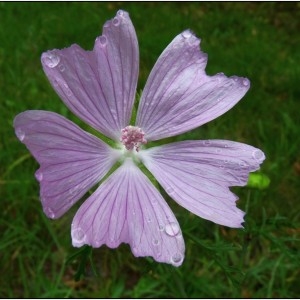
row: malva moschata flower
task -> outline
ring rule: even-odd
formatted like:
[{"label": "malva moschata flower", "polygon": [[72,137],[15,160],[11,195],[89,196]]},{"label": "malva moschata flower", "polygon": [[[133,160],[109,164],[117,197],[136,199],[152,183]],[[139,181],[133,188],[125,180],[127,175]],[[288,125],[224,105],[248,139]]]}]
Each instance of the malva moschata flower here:
[{"label": "malva moschata flower", "polygon": [[[14,121],[15,132],[20,141],[25,144],[40,165],[35,175],[40,184],[40,197],[44,212],[50,218],[59,218],[101,180],[105,179],[79,208],[71,225],[72,246],[80,247],[86,244],[96,248],[105,245],[114,249],[122,243],[129,243],[134,256],[151,256],[157,261],[179,266],[184,260],[185,246],[180,227],[176,218],[166,202],[151,181],[139,167],[141,163],[153,174],[166,193],[179,204],[194,214],[215,223],[235,228],[242,227],[244,213],[235,205],[238,197],[230,191],[229,186],[242,186],[246,184],[249,173],[258,169],[265,157],[262,151],[246,144],[224,140],[193,140],[176,142],[154,147],[146,148],[148,142],[178,135],[213,120],[230,109],[243,97],[250,87],[249,79],[235,76],[228,77],[221,73],[209,77],[205,71],[208,56],[199,49],[200,41],[191,31],[187,30],[176,36],[159,57],[151,72],[141,96],[134,124],[130,125],[138,78],[139,54],[136,32],[127,12],[120,10],[112,20],[106,22],[103,27],[103,34],[97,38],[92,51],[85,51],[76,44],[61,50],[56,49],[43,53],[41,59],[44,71],[52,86],[70,110],[90,126],[116,142],[117,146],[112,147],[97,137],[83,130],[72,122],[57,113],[39,110],[29,110],[17,115]],[[121,165],[108,176],[104,178],[117,162]]]}]

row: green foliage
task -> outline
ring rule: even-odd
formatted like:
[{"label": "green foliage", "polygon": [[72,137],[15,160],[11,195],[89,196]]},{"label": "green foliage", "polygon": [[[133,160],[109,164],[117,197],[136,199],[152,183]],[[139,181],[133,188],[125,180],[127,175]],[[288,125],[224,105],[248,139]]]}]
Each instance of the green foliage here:
[{"label": "green foliage", "polygon": [[[85,3],[2,3],[0,5],[0,110],[1,116],[0,133],[0,188],[1,208],[0,229],[1,233],[0,250],[1,279],[0,286],[0,297],[45,298],[109,297],[182,298],[241,298],[294,298],[299,296],[300,261],[299,246],[300,233],[299,202],[300,187],[299,183],[300,167],[299,103],[300,91],[300,38],[299,33],[300,3],[187,3],[133,3],[127,2]],[[86,49],[92,49],[95,37],[99,35],[103,24],[121,8],[128,11],[136,28],[140,47],[140,74],[138,91],[142,90],[151,69],[161,52],[178,33],[188,28],[202,38],[201,48],[210,55],[206,72],[212,74],[222,71],[227,75],[237,75],[249,77],[252,87],[241,102],[223,116],[184,135],[167,140],[220,138],[244,142],[262,149],[267,157],[260,173],[251,176],[247,187],[232,189],[240,198],[238,206],[246,212],[245,229],[229,229],[198,218],[177,205],[162,192],[179,220],[186,242],[186,259],[180,268],[157,263],[149,258],[134,258],[128,245],[122,245],[117,249],[100,248],[92,250],[88,247],[77,249],[71,248],[70,223],[79,204],[59,220],[51,221],[44,216],[39,199],[39,187],[33,175],[38,166],[25,147],[16,139],[12,126],[14,115],[29,109],[40,109],[54,111],[66,116],[87,130],[91,130],[65,107],[48,83],[40,65],[40,55],[45,50],[64,47],[77,43]]]}]

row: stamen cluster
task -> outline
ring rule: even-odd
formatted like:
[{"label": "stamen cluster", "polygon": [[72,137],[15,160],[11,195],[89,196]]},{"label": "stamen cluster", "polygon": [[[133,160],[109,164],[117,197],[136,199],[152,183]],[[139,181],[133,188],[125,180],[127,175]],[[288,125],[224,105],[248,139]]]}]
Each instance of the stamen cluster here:
[{"label": "stamen cluster", "polygon": [[147,141],[144,136],[145,136],[145,134],[141,128],[134,126],[129,125],[121,130],[121,136],[120,140],[127,150],[131,150],[135,149],[138,153],[141,144],[145,144],[148,142]]}]

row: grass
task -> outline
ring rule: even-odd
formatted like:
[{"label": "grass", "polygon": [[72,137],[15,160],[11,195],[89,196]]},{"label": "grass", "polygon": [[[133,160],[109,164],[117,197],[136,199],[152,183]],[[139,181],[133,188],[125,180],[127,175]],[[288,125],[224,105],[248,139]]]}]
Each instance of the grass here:
[{"label": "grass", "polygon": [[[59,297],[164,297],[188,297],[295,298],[299,296],[300,260],[299,250],[300,226],[299,216],[300,134],[299,102],[300,92],[300,40],[299,33],[300,3],[126,3],[100,3],[0,3],[0,110],[1,114],[0,133],[0,183],[1,207],[0,230],[2,234],[0,242],[0,260],[1,270],[0,297],[50,298]],[[120,7],[130,12],[139,40],[141,61],[140,66],[139,90],[143,88],[149,73],[158,56],[173,38],[184,29],[189,28],[202,38],[201,47],[209,56],[207,71],[209,75],[221,71],[228,75],[238,75],[250,78],[252,87],[243,100],[223,116],[177,139],[196,139],[221,138],[243,142],[262,148],[268,157],[260,170],[272,180],[269,188],[262,190],[246,188],[233,188],[234,192],[240,196],[239,207],[247,212],[244,230],[226,228],[198,218],[169,201],[181,225],[186,243],[186,259],[181,268],[156,263],[148,258],[134,258],[126,244],[116,249],[101,248],[93,250],[92,259],[71,247],[70,226],[76,207],[56,222],[47,219],[42,211],[39,199],[39,187],[33,175],[38,166],[25,147],[16,139],[12,126],[12,121],[16,114],[29,109],[43,109],[57,112],[81,124],[66,108],[51,88],[41,68],[40,56],[43,51],[54,48],[62,48],[76,43],[90,50],[105,21],[113,16]],[[74,280],[80,264],[85,258],[84,271],[78,282]],[[65,263],[72,254],[76,256],[69,263]]]}]

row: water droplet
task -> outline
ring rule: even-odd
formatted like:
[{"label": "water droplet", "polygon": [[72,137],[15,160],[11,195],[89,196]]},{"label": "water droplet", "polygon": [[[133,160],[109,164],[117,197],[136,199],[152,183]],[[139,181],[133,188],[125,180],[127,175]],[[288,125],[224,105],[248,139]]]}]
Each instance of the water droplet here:
[{"label": "water droplet", "polygon": [[149,223],[153,221],[152,220],[149,216],[147,219],[148,224]]},{"label": "water droplet", "polygon": [[220,169],[224,169],[226,167],[223,165],[219,165],[219,167]]},{"label": "water droplet", "polygon": [[185,30],[187,31],[182,32],[182,37],[186,39],[190,38],[192,35],[192,34],[189,30]]},{"label": "water droplet", "polygon": [[41,182],[43,178],[43,173],[39,170],[38,169],[35,173],[35,176],[38,181]]},{"label": "water droplet", "polygon": [[55,213],[53,211],[50,207],[46,207],[44,208],[44,212],[49,218],[53,219],[55,217]]},{"label": "water droplet", "polygon": [[224,147],[227,148],[228,148],[228,144],[225,144]]},{"label": "water droplet", "polygon": [[99,240],[95,240],[93,247],[100,247],[101,245],[101,241]]},{"label": "water droplet", "polygon": [[65,91],[67,95],[67,96],[71,96],[72,94],[72,92],[69,87],[65,82],[64,85]]},{"label": "water droplet", "polygon": [[171,195],[175,193],[173,192],[175,192],[173,187],[169,186],[167,187],[165,188],[167,189],[165,189],[168,194]]},{"label": "water droplet", "polygon": [[122,17],[123,15],[124,17],[124,11],[122,10],[118,10],[117,13],[117,15]]},{"label": "water droplet", "polygon": [[224,162],[226,164],[229,162],[228,159],[225,159]]},{"label": "water droplet", "polygon": [[20,129],[17,129],[16,131],[16,135],[21,142],[23,141],[25,137],[25,133]]},{"label": "water droplet", "polygon": [[180,265],[183,260],[183,255],[179,253],[175,253],[175,254],[171,256],[171,263],[174,265]]},{"label": "water droplet", "polygon": [[178,224],[179,223],[172,222],[168,224],[165,227],[165,232],[170,236],[175,236],[180,232],[180,228]]},{"label": "water droplet", "polygon": [[72,187],[69,191],[70,196],[71,195],[75,195],[78,191],[79,187],[77,186]]},{"label": "water droplet", "polygon": [[46,66],[50,67],[48,68],[53,68],[57,66],[59,64],[60,60],[59,54],[58,56],[56,53],[57,52],[53,50],[42,54],[42,60]]},{"label": "water droplet", "polygon": [[86,236],[84,232],[81,228],[75,228],[74,230],[73,228],[71,232],[72,238],[74,241],[74,242],[79,243],[83,243],[85,239]]},{"label": "water droplet", "polygon": [[211,141],[209,140],[204,140],[203,143],[206,147],[207,146],[211,144]]},{"label": "water droplet", "polygon": [[160,231],[164,231],[164,225],[160,224],[159,225],[158,230]]},{"label": "water droplet", "polygon": [[223,151],[222,150],[218,148],[214,151],[219,154]]},{"label": "water droplet", "polygon": [[239,166],[244,167],[246,166],[246,163],[244,162],[239,162]]},{"label": "water droplet", "polygon": [[157,204],[157,199],[156,198],[152,198],[151,201],[152,204]]},{"label": "water droplet", "polygon": [[105,46],[107,44],[107,40],[106,36],[103,35],[99,37],[99,41],[102,46]]},{"label": "water droplet", "polygon": [[59,65],[59,70],[62,72],[64,72],[65,68],[66,67],[62,64]]},{"label": "water droplet", "polygon": [[244,78],[242,82],[244,86],[248,86],[249,85],[249,81],[246,77],[245,80]]},{"label": "water droplet", "polygon": [[152,241],[153,245],[157,246],[158,244],[159,246],[159,240],[155,239]]},{"label": "water droplet", "polygon": [[259,162],[262,162],[264,159],[264,154],[261,150],[257,149],[252,152],[252,157]]},{"label": "water droplet", "polygon": [[120,20],[116,17],[115,17],[112,22],[114,26],[118,26],[120,24]]}]

